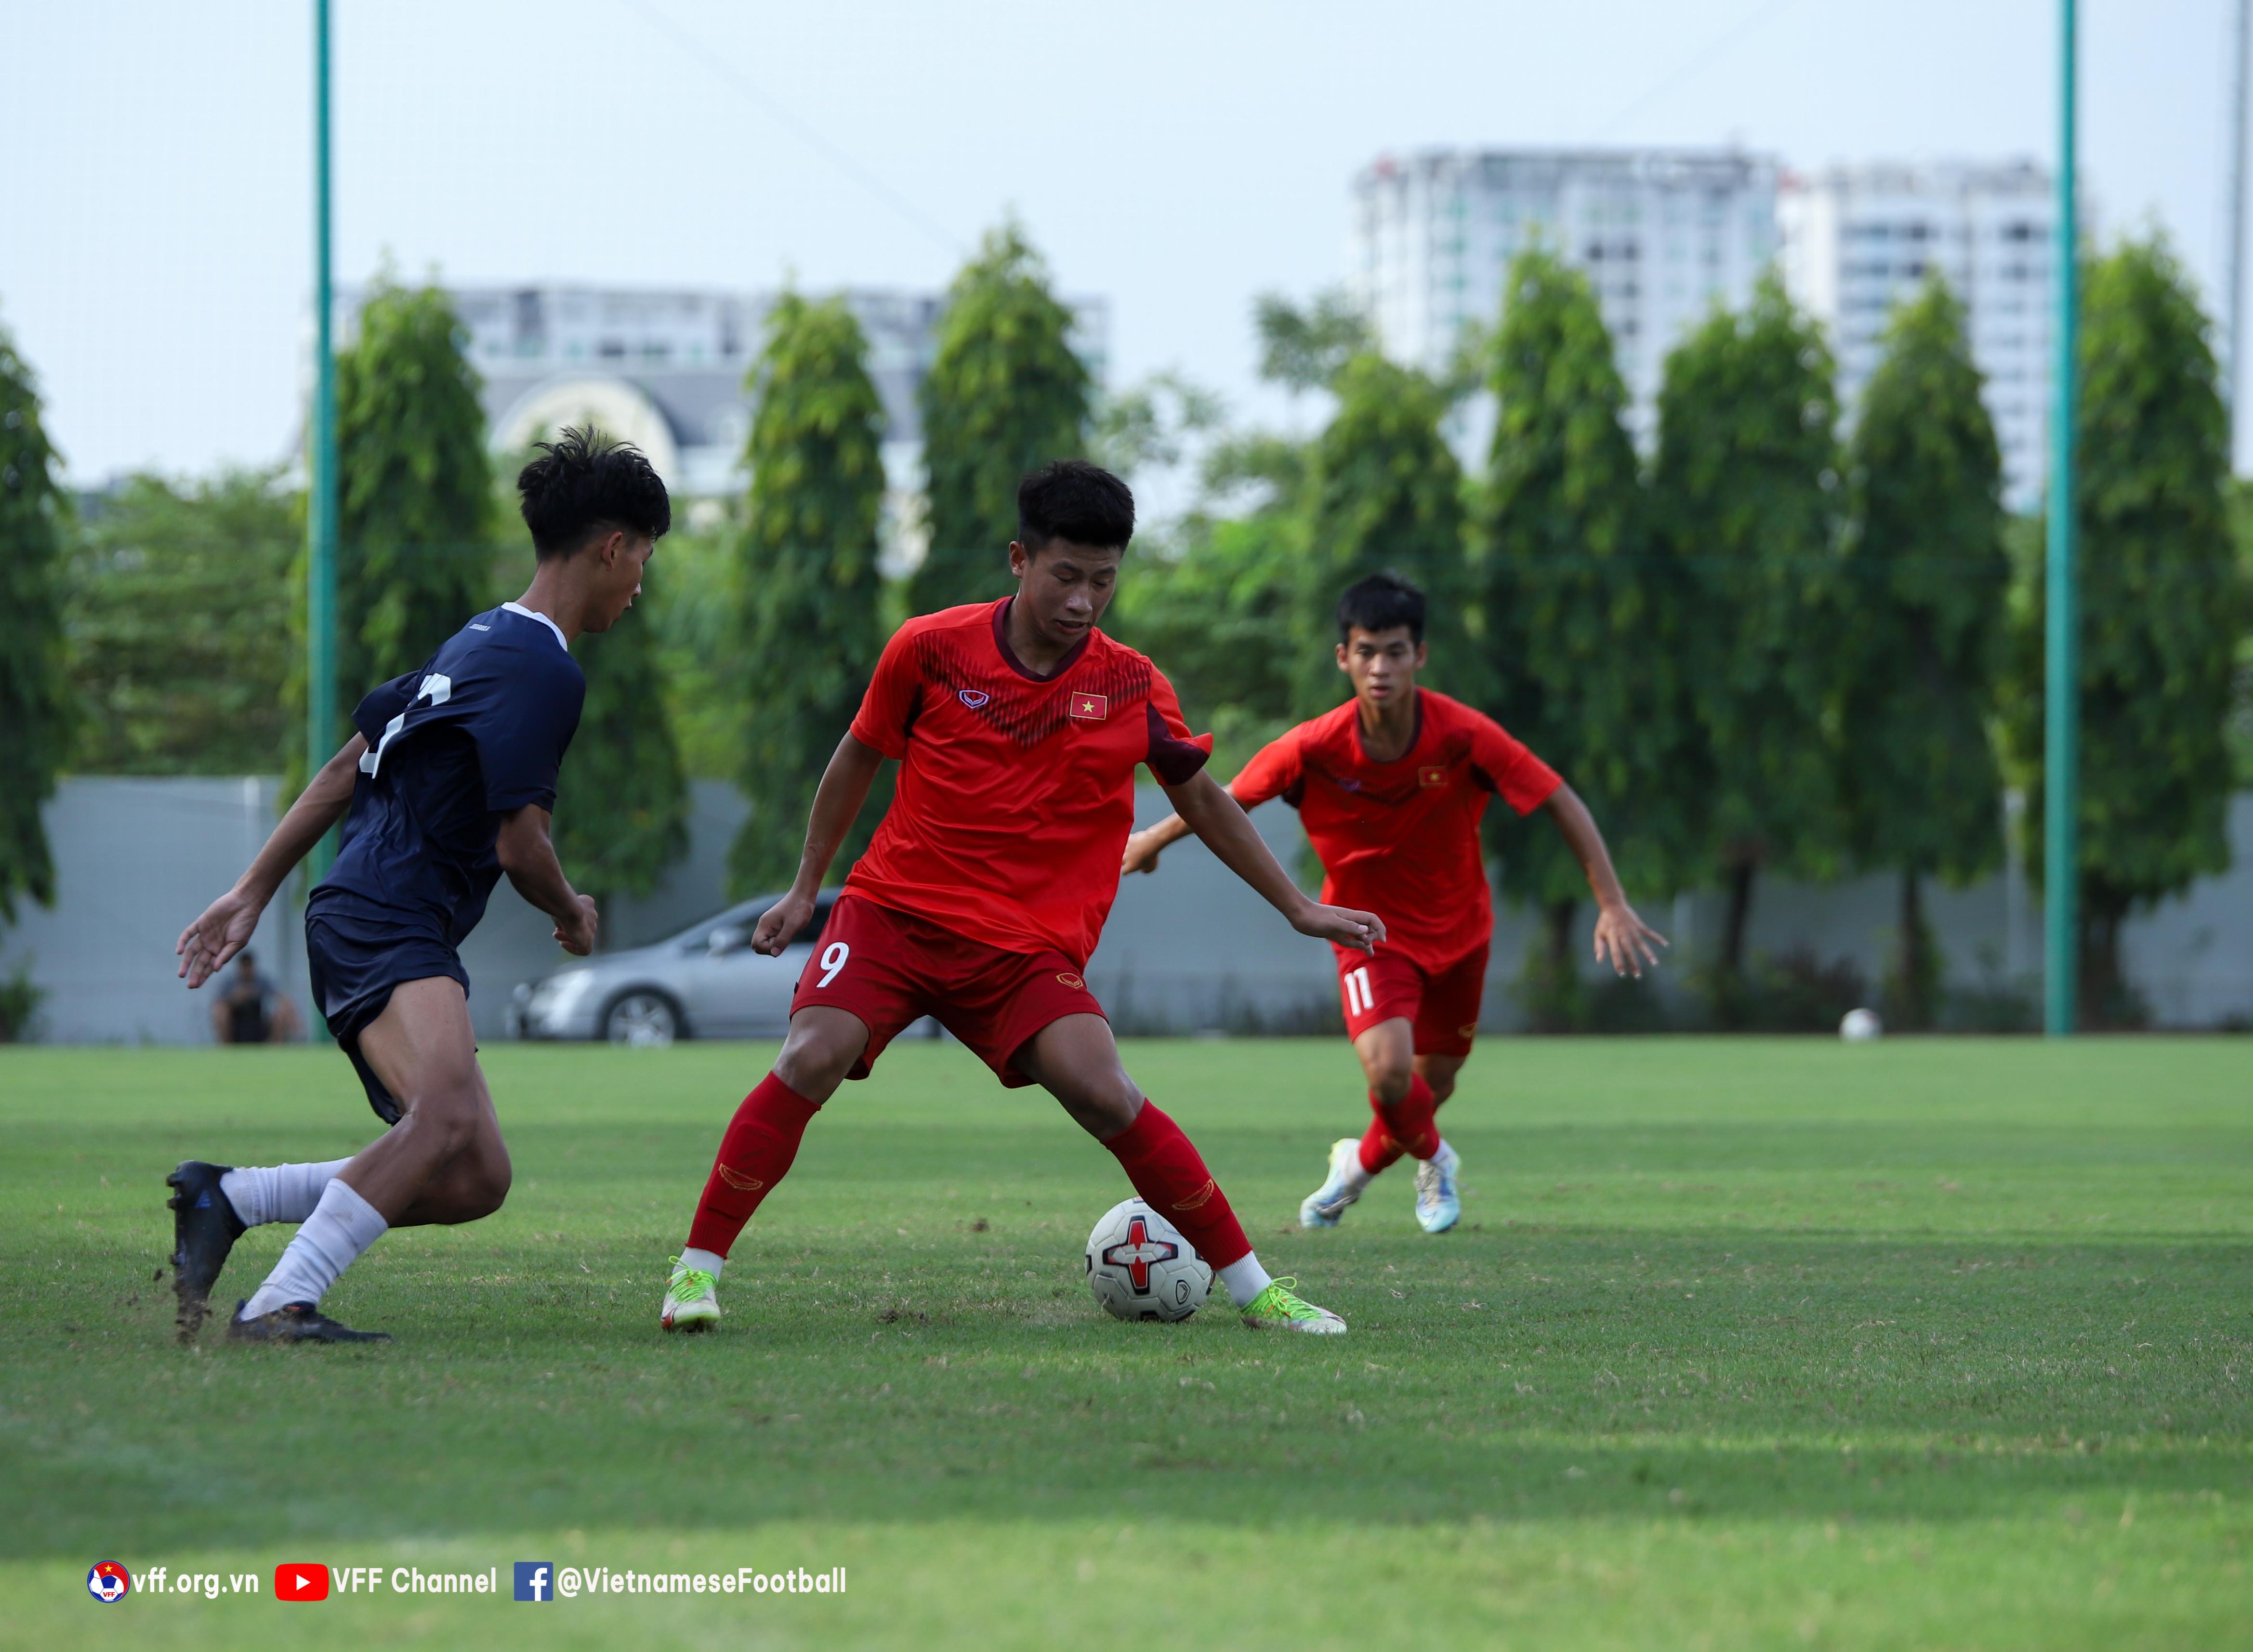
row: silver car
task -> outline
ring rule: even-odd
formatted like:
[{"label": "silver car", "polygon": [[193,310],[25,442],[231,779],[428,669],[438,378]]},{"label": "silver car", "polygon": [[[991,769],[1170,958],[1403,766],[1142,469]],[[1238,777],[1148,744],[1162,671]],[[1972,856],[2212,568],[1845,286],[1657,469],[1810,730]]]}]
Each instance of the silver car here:
[{"label": "silver car", "polygon": [[515,989],[513,1020],[518,1035],[530,1039],[591,1039],[631,1045],[662,1045],[679,1038],[780,1037],[786,1032],[793,990],[826,924],[838,892],[826,889],[818,898],[813,917],[778,957],[763,956],[750,946],[755,924],[781,896],[767,896],[741,903],[660,942],[575,962]]}]

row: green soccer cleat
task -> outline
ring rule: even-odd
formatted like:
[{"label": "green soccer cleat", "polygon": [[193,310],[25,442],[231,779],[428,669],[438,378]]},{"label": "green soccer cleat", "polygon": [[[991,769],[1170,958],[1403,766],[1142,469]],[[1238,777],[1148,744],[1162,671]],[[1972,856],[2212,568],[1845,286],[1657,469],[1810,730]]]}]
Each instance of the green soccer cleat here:
[{"label": "green soccer cleat", "polygon": [[1253,1329],[1275,1329],[1317,1335],[1341,1335],[1348,1331],[1346,1322],[1336,1314],[1303,1300],[1287,1287],[1296,1285],[1295,1278],[1273,1280],[1252,1301],[1240,1309],[1244,1325]]},{"label": "green soccer cleat", "polygon": [[716,1300],[716,1276],[709,1271],[688,1267],[675,1257],[661,1309],[660,1324],[666,1330],[700,1331],[715,1324],[723,1314]]}]

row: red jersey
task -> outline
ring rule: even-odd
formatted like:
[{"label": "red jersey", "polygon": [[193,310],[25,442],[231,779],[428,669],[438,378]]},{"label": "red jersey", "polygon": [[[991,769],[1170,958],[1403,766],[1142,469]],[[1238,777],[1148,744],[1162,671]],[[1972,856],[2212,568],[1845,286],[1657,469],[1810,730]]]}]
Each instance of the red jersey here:
[{"label": "red jersey", "polygon": [[1008,952],[1058,950],[1084,969],[1117,893],[1123,846],[1133,827],[1134,769],[1146,763],[1161,782],[1175,785],[1196,774],[1210,756],[1210,735],[1190,735],[1171,686],[1148,659],[1094,629],[1050,677],[1036,676],[1016,659],[1007,639],[1008,598],[910,619],[887,644],[850,732],[862,742],[902,763],[895,799],[845,888]]},{"label": "red jersey", "polygon": [[1544,803],[1561,783],[1557,774],[1490,718],[1441,694],[1418,689],[1415,732],[1406,753],[1390,763],[1371,760],[1363,748],[1357,701],[1351,701],[1291,730],[1258,753],[1230,786],[1231,792],[1247,810],[1279,795],[1299,810],[1304,828],[1325,869],[1323,902],[1374,912],[1385,920],[1390,946],[1426,969],[1439,970],[1489,940],[1493,917],[1478,829],[1489,796],[1497,793],[1522,815]]}]

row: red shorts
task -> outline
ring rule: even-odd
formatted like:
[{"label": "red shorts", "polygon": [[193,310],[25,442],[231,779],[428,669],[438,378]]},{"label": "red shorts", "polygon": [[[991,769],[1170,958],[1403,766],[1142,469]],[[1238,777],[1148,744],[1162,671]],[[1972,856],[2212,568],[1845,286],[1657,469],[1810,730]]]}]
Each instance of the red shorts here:
[{"label": "red shorts", "polygon": [[1349,1036],[1357,1039],[1369,1028],[1392,1018],[1406,1018],[1413,1024],[1413,1053],[1461,1056],[1469,1054],[1477,1030],[1489,949],[1484,944],[1437,971],[1426,970],[1398,951],[1381,948],[1374,956],[1334,944],[1339,968],[1342,997]]},{"label": "red shorts", "polygon": [[924,918],[849,894],[838,899],[794,993],[791,1013],[814,1005],[846,1010],[868,1026],[870,1040],[848,1076],[865,1079],[888,1043],[910,1024],[929,1014],[985,1061],[1008,1087],[1021,1087],[1033,1082],[1010,1066],[1012,1056],[1046,1026],[1068,1014],[1104,1013],[1075,965],[1058,951],[1015,954],[972,939]]}]

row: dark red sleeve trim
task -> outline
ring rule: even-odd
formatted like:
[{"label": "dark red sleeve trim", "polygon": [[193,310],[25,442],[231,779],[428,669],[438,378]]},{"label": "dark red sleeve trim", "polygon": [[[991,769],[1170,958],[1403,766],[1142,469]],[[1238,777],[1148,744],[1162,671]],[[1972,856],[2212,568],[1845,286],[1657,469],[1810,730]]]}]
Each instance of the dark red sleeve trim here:
[{"label": "dark red sleeve trim", "polygon": [[1196,744],[1174,736],[1154,702],[1144,700],[1149,742],[1145,762],[1163,784],[1179,785],[1197,774],[1209,760],[1210,752]]}]

